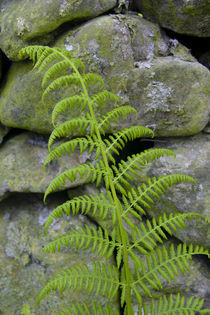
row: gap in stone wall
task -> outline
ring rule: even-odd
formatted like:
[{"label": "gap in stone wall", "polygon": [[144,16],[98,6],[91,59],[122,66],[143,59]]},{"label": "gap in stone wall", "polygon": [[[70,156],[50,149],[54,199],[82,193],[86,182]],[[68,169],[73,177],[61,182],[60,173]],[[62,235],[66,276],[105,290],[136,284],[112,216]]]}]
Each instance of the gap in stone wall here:
[{"label": "gap in stone wall", "polygon": [[173,39],[177,39],[178,41],[189,49],[190,49],[191,53],[198,61],[199,62],[208,68],[210,68],[210,63],[206,63],[203,59],[202,56],[207,53],[209,53],[210,56],[209,43],[210,43],[210,39],[209,37],[205,37],[201,38],[201,37],[190,36],[182,34],[179,34],[170,30],[166,29],[164,29],[165,32],[167,36]]}]

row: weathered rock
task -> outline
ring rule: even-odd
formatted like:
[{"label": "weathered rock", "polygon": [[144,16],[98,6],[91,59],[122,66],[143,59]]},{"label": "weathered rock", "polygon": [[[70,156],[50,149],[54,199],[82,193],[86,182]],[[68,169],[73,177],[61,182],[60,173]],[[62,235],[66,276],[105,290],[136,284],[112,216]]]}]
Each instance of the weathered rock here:
[{"label": "weathered rock", "polygon": [[109,10],[115,6],[117,2],[116,0],[81,0],[77,1],[67,0],[40,0],[33,2],[29,0],[2,0],[0,4],[1,33],[0,38],[0,47],[9,58],[13,60],[18,60],[18,52],[21,48],[29,45],[30,44],[39,44],[46,45],[52,40],[53,36],[51,32],[57,29],[61,25],[66,22],[70,22],[87,19],[97,16]]},{"label": "weathered rock", "polygon": [[[210,92],[206,83],[210,78],[208,70],[196,62],[191,62],[185,61],[171,57],[162,57],[150,62],[139,63],[139,69],[133,70],[132,80],[129,79],[128,88],[131,104],[141,104],[139,110],[139,115],[146,126],[152,128],[157,136],[183,136],[196,134],[202,130],[207,125],[210,108],[209,98]],[[133,94],[134,85],[136,88]]]},{"label": "weathered rock", "polygon": [[138,10],[147,18],[152,21],[159,23],[163,27],[167,28],[174,31],[178,33],[201,37],[206,37],[210,36],[210,25],[209,14],[210,6],[208,1],[204,0],[164,0],[133,0],[136,8]]},{"label": "weathered rock", "polygon": [[[84,62],[88,71],[100,73],[105,81],[105,87],[120,96],[120,105],[130,105],[136,108],[139,114],[137,122],[133,117],[128,117],[118,124],[113,124],[113,130],[127,127],[134,124],[145,125],[153,128],[158,136],[190,135],[199,132],[207,124],[209,111],[208,102],[209,85],[210,75],[207,69],[195,61],[186,48],[174,40],[169,40],[166,36],[162,37],[159,28],[155,25],[139,17],[131,15],[115,15],[99,17],[64,34],[55,42],[56,46],[72,51],[73,56],[79,56]],[[2,90],[0,101],[0,120],[7,126],[22,128],[42,133],[49,133],[52,129],[50,116],[54,105],[53,98],[57,101],[61,94],[59,90],[44,107],[41,103],[41,74],[30,72],[31,66],[29,62],[12,65],[7,80]],[[99,108],[101,113],[105,113],[114,107],[109,104],[104,104],[103,108]],[[69,118],[79,115],[79,110],[69,113]],[[65,94],[71,95],[72,89],[66,90]]]},{"label": "weathered rock", "polygon": [[[95,296],[94,291],[90,298],[84,291],[72,293],[68,290],[61,294],[57,292],[49,295],[41,301],[40,308],[36,302],[39,293],[43,286],[57,273],[75,264],[81,264],[86,263],[90,268],[95,261],[101,260],[96,254],[91,252],[91,249],[84,251],[79,251],[74,248],[70,249],[65,248],[60,253],[43,255],[42,251],[42,247],[55,238],[73,229],[77,229],[80,224],[83,228],[86,223],[89,227],[94,226],[87,217],[81,216],[72,216],[65,220],[61,220],[49,228],[47,234],[44,234],[44,224],[51,211],[59,204],[66,201],[66,196],[64,192],[50,197],[46,205],[42,203],[43,196],[32,194],[14,194],[12,198],[6,199],[0,203],[0,271],[1,275],[0,280],[1,293],[0,302],[0,312],[3,314],[19,314],[21,308],[24,303],[28,303],[35,314],[54,314],[59,311],[59,307],[66,306],[70,306],[72,301],[79,302],[83,301],[89,304],[94,301],[104,305],[109,299],[104,295]],[[118,307],[118,296],[111,302],[113,307]],[[114,264],[114,260],[111,257],[107,263]]]},{"label": "weathered rock", "polygon": [[[47,140],[45,137],[29,133],[24,133],[11,139],[3,145],[0,149],[0,199],[5,198],[9,192],[35,192],[44,193],[51,181],[60,173],[66,170],[66,169],[75,167],[81,163],[80,154],[76,152],[71,155],[64,156],[62,159],[54,160],[51,164],[47,166],[45,172],[43,170],[43,163],[48,153]],[[62,189],[76,186],[84,181],[78,179],[75,183],[67,182],[65,187],[64,185]]]},{"label": "weathered rock", "polygon": [[9,128],[5,126],[0,123],[0,144],[1,144],[3,139],[5,135],[9,132],[10,128]]},{"label": "weathered rock", "polygon": [[[165,212],[166,214],[180,212],[192,212],[203,215],[208,219],[210,219],[210,204],[209,193],[210,189],[208,176],[210,167],[209,161],[210,151],[209,152],[210,146],[209,145],[210,135],[202,133],[191,137],[170,139],[160,142],[154,142],[154,148],[165,148],[173,150],[176,154],[176,158],[170,157],[165,157],[161,158],[146,168],[144,173],[136,181],[139,185],[142,181],[146,181],[147,176],[152,177],[158,177],[163,175],[179,173],[189,175],[195,178],[196,182],[196,191],[192,185],[194,184],[184,183],[171,187],[161,198],[161,199],[154,203],[148,213],[156,217]],[[210,229],[209,223],[202,219],[196,216],[186,221],[186,228],[181,230],[179,229],[174,235],[181,240],[189,244],[191,243],[200,245],[206,248],[210,248]]]}]

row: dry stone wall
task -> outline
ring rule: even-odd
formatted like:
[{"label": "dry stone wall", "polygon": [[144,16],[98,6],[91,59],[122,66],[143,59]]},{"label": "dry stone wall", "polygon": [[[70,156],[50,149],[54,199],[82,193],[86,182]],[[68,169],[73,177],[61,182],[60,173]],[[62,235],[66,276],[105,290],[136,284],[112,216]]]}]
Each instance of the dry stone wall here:
[{"label": "dry stone wall", "polygon": [[[107,0],[36,0],[1,0],[0,5],[0,190],[0,275],[0,285],[3,289],[0,299],[0,314],[19,314],[23,303],[28,302],[35,314],[50,314],[58,310],[59,298],[53,295],[43,302],[40,310],[34,301],[41,288],[55,271],[64,268],[70,256],[71,263],[85,261],[90,264],[97,258],[91,253],[65,250],[58,257],[41,255],[41,248],[48,240],[81,224],[97,224],[111,229],[110,218],[105,222],[92,222],[91,218],[82,216],[70,217],[68,221],[60,221],[54,224],[49,235],[45,236],[43,232],[43,226],[47,216],[56,204],[81,193],[104,191],[104,187],[94,188],[89,184],[81,188],[82,180],[73,184],[67,183],[63,190],[51,197],[45,206],[42,200],[44,191],[52,179],[66,168],[72,167],[93,159],[92,155],[76,152],[72,155],[54,162],[43,172],[42,165],[47,153],[47,139],[52,130],[51,115],[54,100],[63,93],[70,95],[74,93],[73,89],[55,94],[53,100],[49,100],[44,108],[41,102],[42,91],[41,86],[42,73],[38,74],[32,71],[32,62],[18,60],[18,51],[23,47],[34,44],[56,46],[68,50],[76,57],[81,58],[85,64],[87,71],[100,73],[105,82],[105,87],[119,96],[120,105],[131,105],[138,111],[138,118],[130,117],[117,124],[112,123],[111,132],[133,125],[144,125],[154,130],[155,138],[151,145],[156,148],[162,147],[173,149],[177,155],[177,159],[165,158],[148,167],[136,180],[138,184],[144,182],[148,176],[159,176],[176,172],[194,176],[197,182],[196,192],[190,184],[177,186],[155,205],[149,215],[157,215],[163,211],[169,214],[175,211],[184,212],[195,212],[210,217],[209,180],[209,151],[210,75],[207,67],[210,53],[206,50],[199,62],[191,53],[190,49],[175,39],[170,37],[167,29],[183,35],[205,38],[209,36],[209,2],[205,0],[188,1],[154,0],[127,1]],[[203,297],[208,301],[208,290],[210,274],[203,258],[192,259],[190,276],[180,277],[177,285],[163,283],[164,293],[174,293],[178,290],[183,294]],[[177,240],[195,243],[210,248],[209,227],[204,220],[197,219],[188,223],[186,230],[177,232],[170,241],[176,244]],[[144,141],[140,141],[130,148],[130,153],[142,151]],[[65,293],[62,297],[62,304],[69,303],[74,300],[79,300],[84,293],[79,296],[73,295],[70,301]],[[99,110],[103,114],[112,109],[110,104],[106,104]],[[70,118],[78,116],[79,111],[65,113]],[[119,307],[118,297],[113,302],[113,307]],[[101,303],[105,303],[105,297],[99,296]],[[137,15],[140,11],[144,16]],[[114,263],[114,256],[110,259]]]}]

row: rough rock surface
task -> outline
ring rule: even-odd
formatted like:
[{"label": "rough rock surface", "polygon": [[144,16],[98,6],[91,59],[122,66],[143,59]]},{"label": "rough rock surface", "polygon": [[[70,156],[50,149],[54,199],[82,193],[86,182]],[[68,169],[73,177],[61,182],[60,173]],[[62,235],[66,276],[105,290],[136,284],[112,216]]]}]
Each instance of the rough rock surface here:
[{"label": "rough rock surface", "polygon": [[18,60],[18,52],[21,48],[29,45],[30,44],[38,44],[47,45],[53,38],[52,31],[56,30],[61,25],[66,22],[74,22],[80,20],[89,19],[95,16],[97,16],[109,10],[115,6],[117,2],[116,0],[73,0],[38,0],[34,1],[28,0],[2,0],[0,4],[0,18],[1,22],[0,47],[9,58],[13,60]]},{"label": "rough rock surface", "polygon": [[[68,220],[61,220],[49,228],[47,234],[44,234],[44,224],[51,211],[59,204],[66,201],[65,193],[59,193],[49,197],[47,204],[43,204],[43,195],[36,194],[14,194],[12,198],[6,199],[0,203],[0,275],[1,273],[0,282],[1,291],[0,302],[0,313],[5,314],[20,314],[21,307],[24,303],[28,303],[35,314],[54,314],[58,312],[62,306],[70,306],[72,301],[77,302],[85,301],[88,305],[92,300],[103,305],[108,300],[106,296],[99,295],[96,298],[93,293],[90,298],[83,290],[81,293],[75,292],[73,293],[67,290],[61,295],[57,292],[51,294],[46,298],[42,300],[40,307],[37,305],[36,300],[40,291],[46,283],[50,279],[61,270],[68,268],[72,265],[86,263],[90,268],[95,261],[99,260],[96,254],[92,253],[91,249],[84,251],[79,251],[74,248],[70,249],[64,249],[60,253],[43,255],[42,251],[42,247],[55,238],[76,228],[80,225],[84,228],[85,223],[90,227],[94,225],[87,217],[77,216],[68,217]],[[112,302],[113,307],[118,307],[118,296]],[[114,265],[114,261],[110,258],[109,262]]]},{"label": "rough rock surface", "polygon": [[[200,134],[186,138],[173,138],[158,142],[154,142],[154,148],[165,148],[173,150],[176,154],[176,158],[170,157],[164,157],[159,159],[146,169],[142,177],[138,179],[138,183],[146,180],[146,176],[153,177],[153,176],[158,177],[163,175],[179,173],[189,175],[195,178],[196,182],[196,190],[193,184],[185,183],[179,184],[172,187],[161,197],[161,200],[157,200],[148,212],[152,215],[157,216],[164,212],[168,214],[178,212],[192,212],[203,215],[210,220],[210,199],[209,195],[210,189],[208,174],[210,169],[209,156],[210,158],[210,147],[209,145],[210,135],[202,133]],[[191,243],[200,245],[206,248],[210,247],[210,224],[198,217],[192,217],[192,219],[186,221],[186,229],[178,230],[178,232],[174,235],[181,240],[189,244]]]},{"label": "rough rock surface", "polygon": [[[62,158],[53,161],[50,165],[46,166],[45,173],[43,170],[43,163],[48,153],[47,142],[47,138],[39,135],[26,132],[13,138],[6,142],[0,149],[0,199],[4,198],[11,192],[33,192],[44,193],[51,181],[60,173],[69,168],[75,167],[81,163],[81,159],[85,159],[79,153],[75,152],[71,156],[67,155]],[[73,187],[82,183],[83,181],[78,179],[76,182],[72,183],[68,181],[64,187]]]},{"label": "rough rock surface", "polygon": [[[114,15],[99,17],[60,36],[54,45],[72,51],[73,56],[79,56],[84,62],[88,71],[101,74],[104,78],[106,87],[120,96],[120,104],[130,105],[136,108],[139,114],[138,121],[134,122],[134,117],[129,117],[120,124],[122,128],[135,123],[153,128],[158,136],[179,136],[195,134],[204,128],[208,121],[209,108],[208,104],[209,82],[210,78],[209,71],[203,66],[196,62],[184,46],[180,45],[176,40],[170,40],[166,37],[161,35],[160,30],[157,26],[139,17],[133,16]],[[50,123],[50,117],[53,106],[53,99],[49,100],[45,107],[41,102],[41,75],[30,71],[31,67],[29,62],[13,64],[9,72],[8,77],[2,90],[0,101],[0,120],[7,126],[22,128],[42,133],[50,133],[52,127]],[[106,104],[99,110],[104,113],[111,109],[113,105]],[[67,89],[65,93],[70,95],[73,91]],[[119,129],[119,125],[112,125],[114,129]],[[75,111],[69,117],[80,113]]]},{"label": "rough rock surface", "polygon": [[205,0],[139,0],[133,0],[136,8],[138,10],[147,18],[152,21],[158,23],[163,27],[167,28],[174,31],[178,33],[201,37],[206,37],[210,36],[210,22],[209,18],[210,6],[209,1]]}]

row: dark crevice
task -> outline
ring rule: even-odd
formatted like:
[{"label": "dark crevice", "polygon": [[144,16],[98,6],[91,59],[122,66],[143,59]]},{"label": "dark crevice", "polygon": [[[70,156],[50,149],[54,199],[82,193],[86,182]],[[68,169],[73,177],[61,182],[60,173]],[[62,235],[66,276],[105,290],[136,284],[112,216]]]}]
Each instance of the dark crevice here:
[{"label": "dark crevice", "polygon": [[2,83],[7,74],[12,63],[13,62],[9,60],[5,54],[1,51],[2,67],[2,72],[1,76],[0,83]]},{"label": "dark crevice", "polygon": [[169,37],[172,39],[177,39],[178,41],[189,49],[192,55],[193,56],[201,63],[205,66],[209,68],[209,64],[206,64],[205,60],[203,63],[203,59],[202,56],[207,53],[210,53],[209,47],[210,37],[203,37],[205,38],[199,37],[191,36],[177,33],[167,29],[164,29],[164,30],[168,37]]},{"label": "dark crevice", "polygon": [[143,151],[154,147],[154,140],[150,139],[144,139],[140,138],[142,139],[136,139],[133,141],[131,141],[127,142],[125,146],[119,155],[115,155],[114,157],[117,165],[119,164],[121,160],[125,160],[126,161],[128,156],[129,156],[143,152]]},{"label": "dark crevice", "polygon": [[26,132],[26,130],[15,128],[11,128],[9,132],[5,135],[1,143],[1,146],[11,139],[18,135],[22,134],[22,133]]},{"label": "dark crevice", "polygon": [[95,18],[106,15],[112,14],[114,13],[113,9],[111,9],[101,14],[94,17],[87,17],[75,19],[76,20],[66,22],[61,25],[53,31],[52,32],[54,36],[53,40],[47,45],[51,46],[54,46],[55,40],[60,36],[64,34],[69,31],[73,31],[77,28],[88,22],[93,20]]}]

